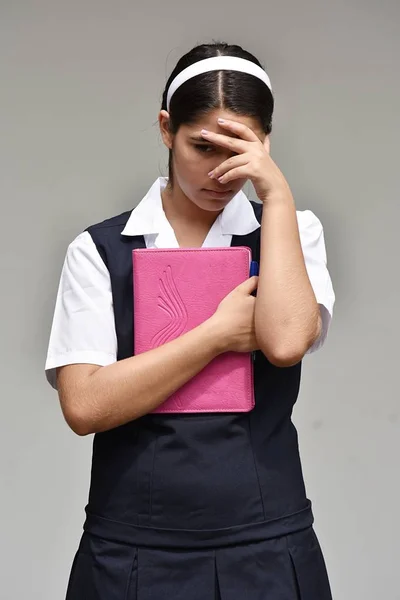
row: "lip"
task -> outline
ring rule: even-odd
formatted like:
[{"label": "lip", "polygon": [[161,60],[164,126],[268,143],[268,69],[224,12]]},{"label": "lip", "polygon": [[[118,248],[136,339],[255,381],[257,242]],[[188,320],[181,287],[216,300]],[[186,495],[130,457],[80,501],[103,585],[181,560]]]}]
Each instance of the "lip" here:
[{"label": "lip", "polygon": [[204,191],[208,193],[209,195],[214,196],[217,198],[221,198],[221,199],[229,196],[232,192],[232,190],[218,191],[204,188]]}]

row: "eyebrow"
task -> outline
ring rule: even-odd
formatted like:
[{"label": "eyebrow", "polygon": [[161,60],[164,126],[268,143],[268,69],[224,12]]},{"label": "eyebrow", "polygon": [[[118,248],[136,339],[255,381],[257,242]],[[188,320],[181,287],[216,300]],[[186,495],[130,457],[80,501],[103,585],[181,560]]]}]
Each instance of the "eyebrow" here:
[{"label": "eyebrow", "polygon": [[[214,143],[209,140],[206,139],[201,136],[193,135],[194,136],[189,136],[190,140],[203,143],[206,145],[214,145]],[[228,136],[228,137],[232,137],[234,139],[241,139],[240,136],[236,135]]]},{"label": "eyebrow", "polygon": [[207,140],[201,136],[190,136],[191,141],[202,142],[205,144],[210,145],[210,141]]}]

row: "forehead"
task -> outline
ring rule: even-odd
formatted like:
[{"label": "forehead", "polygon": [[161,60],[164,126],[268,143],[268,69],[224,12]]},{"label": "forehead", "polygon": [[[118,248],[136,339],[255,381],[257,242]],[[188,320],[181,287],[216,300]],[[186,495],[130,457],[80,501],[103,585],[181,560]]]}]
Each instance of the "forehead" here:
[{"label": "forehead", "polygon": [[220,127],[217,122],[217,118],[221,118],[242,123],[251,129],[261,138],[265,135],[261,127],[260,121],[255,117],[245,115],[241,115],[225,109],[216,109],[202,115],[196,122],[182,125],[181,128],[185,134],[192,136],[200,134],[201,129],[207,129],[214,132],[221,133],[225,135],[232,135],[227,130]]}]

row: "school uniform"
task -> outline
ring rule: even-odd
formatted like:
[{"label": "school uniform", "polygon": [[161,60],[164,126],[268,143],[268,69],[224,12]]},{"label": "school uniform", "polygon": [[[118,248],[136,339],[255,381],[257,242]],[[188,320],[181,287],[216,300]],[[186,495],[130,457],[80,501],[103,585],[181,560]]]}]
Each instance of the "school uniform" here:
[{"label": "school uniform", "polygon": [[[94,436],[91,481],[84,531],[72,568],[67,595],[68,600],[162,600],[169,598],[176,600],[262,600],[329,600],[331,596],[323,557],[313,527],[312,507],[305,493],[296,432],[290,416],[299,391],[301,364],[286,368],[276,368],[258,351],[254,363],[255,408],[250,413],[196,414],[152,414]],[[47,380],[55,387],[55,368],[76,362],[106,365],[133,355],[133,293],[131,252],[133,248],[179,247],[162,207],[161,192],[168,180],[159,178],[135,209],[88,228],[70,244],[62,271],[46,365]],[[307,271],[321,310],[323,326],[321,335],[308,352],[314,352],[323,345],[329,329],[335,298],[327,266],[322,224],[313,212],[297,211],[300,236]],[[240,191],[217,218],[204,243],[204,247],[249,245],[255,260],[259,260],[262,205],[251,202]]]}]

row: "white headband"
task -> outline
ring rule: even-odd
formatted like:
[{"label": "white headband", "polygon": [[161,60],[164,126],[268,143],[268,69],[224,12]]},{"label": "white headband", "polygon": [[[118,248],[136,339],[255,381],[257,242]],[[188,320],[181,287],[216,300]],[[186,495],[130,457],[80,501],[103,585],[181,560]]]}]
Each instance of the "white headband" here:
[{"label": "white headband", "polygon": [[202,60],[195,63],[186,68],[174,78],[169,87],[167,97],[167,111],[169,111],[170,103],[172,96],[179,87],[188,80],[200,74],[217,70],[228,70],[241,72],[250,74],[258,78],[266,84],[272,92],[270,80],[266,72],[261,67],[246,59],[229,56],[217,56]]}]

